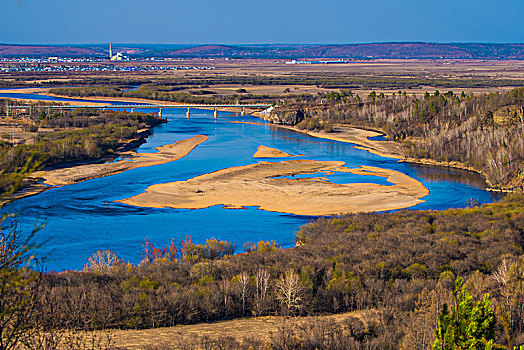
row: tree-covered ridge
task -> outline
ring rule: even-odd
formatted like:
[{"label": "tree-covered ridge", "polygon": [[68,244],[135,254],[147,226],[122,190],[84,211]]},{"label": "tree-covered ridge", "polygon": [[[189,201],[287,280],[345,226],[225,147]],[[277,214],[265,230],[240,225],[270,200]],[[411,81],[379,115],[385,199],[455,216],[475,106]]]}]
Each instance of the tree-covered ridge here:
[{"label": "tree-covered ridge", "polygon": [[24,117],[24,122],[28,123],[27,130],[35,135],[24,143],[16,144],[5,142],[0,143],[0,195],[7,195],[13,192],[21,186],[24,176],[39,168],[58,163],[98,158],[115,154],[116,150],[132,141],[144,136],[143,130],[163,122],[163,119],[153,114],[106,111],[95,109],[75,109],[77,110],[49,113],[43,110],[39,112],[35,111]]},{"label": "tree-covered ridge", "polygon": [[83,329],[124,328],[147,328],[260,315],[316,315],[361,310],[373,310],[373,329],[355,324],[352,335],[342,334],[356,347],[368,343],[377,348],[393,349],[400,347],[429,349],[435,340],[434,332],[444,303],[452,305],[455,276],[466,276],[465,287],[475,303],[489,293],[496,320],[494,331],[496,343],[511,345],[524,340],[524,314],[520,306],[524,300],[524,264],[522,235],[524,231],[524,198],[514,195],[501,202],[465,209],[454,209],[441,212],[404,210],[395,213],[350,215],[329,219],[320,219],[301,228],[297,235],[297,248],[280,249],[273,244],[255,244],[246,246],[248,253],[233,255],[234,247],[227,242],[211,239],[201,244],[193,243],[189,237],[178,243],[174,241],[161,248],[146,240],[142,262],[138,265],[125,264],[111,251],[98,251],[90,258],[83,272],[48,273],[40,275],[37,306],[39,326],[48,329],[76,328]]},{"label": "tree-covered ridge", "polygon": [[[133,57],[198,57],[271,58],[293,58],[302,57],[331,59],[336,58],[367,59],[371,57],[393,59],[403,58],[412,59],[430,58],[435,59],[447,58],[464,59],[524,59],[524,45],[508,43],[436,43],[414,42],[385,42],[381,43],[329,44],[299,44],[273,45],[269,44],[223,45],[219,44],[207,45],[157,45],[153,48],[149,45],[131,44],[119,45],[119,49],[133,50]],[[20,45],[0,44],[0,57],[15,57],[19,56],[40,57],[56,56],[77,57],[107,57],[107,45],[100,45],[80,46],[76,45],[62,46]]]},{"label": "tree-covered ridge", "polygon": [[449,162],[456,161],[485,173],[492,186],[507,188],[522,187],[524,183],[524,89],[520,88],[506,92],[468,96],[451,92],[427,94],[423,97],[411,96],[401,91],[391,95],[372,93],[368,96],[359,96],[347,91],[329,94],[320,105],[317,101],[305,101],[290,103],[282,110],[300,110],[306,118],[326,122],[329,127],[333,123],[351,124],[356,126],[377,128],[383,130],[389,139],[403,143],[406,156],[418,159],[431,159],[436,161]]}]

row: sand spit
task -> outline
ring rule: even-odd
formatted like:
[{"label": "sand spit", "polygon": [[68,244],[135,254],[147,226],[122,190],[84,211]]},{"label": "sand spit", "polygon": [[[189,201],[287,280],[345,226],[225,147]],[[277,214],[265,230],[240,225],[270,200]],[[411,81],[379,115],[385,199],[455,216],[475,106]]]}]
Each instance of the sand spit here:
[{"label": "sand spit", "polygon": [[271,158],[290,157],[294,157],[294,156],[287,153],[274,148],[271,148],[266,146],[260,145],[258,149],[253,156],[255,158]]},{"label": "sand spit", "polygon": [[[355,169],[345,168],[345,162],[334,161],[292,160],[280,162],[261,162],[257,164],[228,168],[193,178],[188,180],[150,186],[145,193],[119,201],[126,204],[145,207],[199,209],[221,204],[226,208],[242,208],[248,206],[256,206],[263,210],[288,213],[299,215],[328,215],[352,212],[370,212],[406,208],[422,202],[420,198],[430,193],[420,182],[404,174],[391,170],[365,166]],[[337,184],[327,181],[323,176],[333,172],[347,172],[355,174],[386,177],[394,185],[388,186],[369,183]],[[319,177],[290,179],[284,176],[293,176],[301,174],[319,174]]]},{"label": "sand spit", "polygon": [[45,184],[53,186],[59,186],[71,184],[94,178],[102,177],[123,172],[124,171],[137,168],[162,164],[177,160],[187,155],[197,146],[209,138],[203,135],[197,135],[191,138],[178,141],[172,144],[157,147],[158,153],[144,153],[128,152],[129,158],[114,163],[92,164],[80,165],[66,168],[47,171],[41,171],[33,173],[30,177],[37,178],[43,178]]},{"label": "sand spit", "polygon": [[[398,159],[404,159],[405,157],[399,144],[393,141],[383,141],[369,140],[370,137],[378,136],[383,134],[378,132],[342,125],[335,125],[331,133],[309,131],[286,125],[251,122],[233,121],[230,123],[238,123],[256,125],[275,127],[291,130],[314,137],[343,142],[356,144],[355,148],[368,151],[368,152],[379,155],[383,157]],[[252,113],[253,115],[257,115],[257,113]]]},{"label": "sand spit", "polygon": [[399,144],[393,141],[381,141],[369,140],[370,137],[383,135],[377,132],[347,126],[337,125],[334,128],[334,132],[327,133],[323,132],[307,132],[308,135],[321,138],[344,142],[347,142],[356,144],[355,148],[365,150],[371,153],[390,158],[403,159],[404,157],[401,147]]}]

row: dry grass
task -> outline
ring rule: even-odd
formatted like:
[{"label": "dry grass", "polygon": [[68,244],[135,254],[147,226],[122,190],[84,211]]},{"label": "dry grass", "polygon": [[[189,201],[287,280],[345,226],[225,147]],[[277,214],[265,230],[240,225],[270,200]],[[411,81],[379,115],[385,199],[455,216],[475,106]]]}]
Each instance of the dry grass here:
[{"label": "dry grass", "polygon": [[[164,66],[188,66],[214,67],[216,69],[203,71],[187,70],[139,72],[85,72],[63,73],[38,73],[31,77],[15,73],[8,73],[0,74],[0,79],[7,80],[21,78],[28,83],[35,82],[44,83],[48,81],[61,81],[66,82],[72,79],[93,78],[93,77],[115,79],[129,78],[158,80],[156,79],[183,77],[212,77],[228,75],[233,76],[265,76],[270,77],[296,75],[307,75],[314,74],[327,75],[371,77],[390,77],[407,78],[411,77],[430,78],[471,79],[475,78],[488,79],[511,79],[524,80],[524,62],[507,60],[488,61],[484,60],[399,60],[391,59],[354,61],[346,64],[314,65],[296,65],[286,64],[284,59],[253,59],[231,60],[217,59],[213,60],[205,59],[187,59],[171,62],[125,62],[111,63],[120,66],[147,65]],[[289,88],[291,93],[316,93],[332,90],[308,86],[299,85],[253,86],[231,85],[226,86],[217,85],[204,88],[224,95],[231,95],[239,88],[245,88],[249,94],[282,94],[285,88]],[[468,93],[477,93],[509,90],[513,87],[493,88],[493,87],[454,89],[458,91],[464,90]],[[431,86],[421,86],[407,90],[409,94],[419,94],[436,89]],[[362,95],[369,94],[371,89],[359,89],[353,91]],[[399,90],[374,89],[379,92],[392,93]]]},{"label": "dry grass", "polygon": [[[111,331],[111,346],[117,349],[178,349],[180,344],[193,344],[196,339],[204,337],[211,339],[218,339],[226,337],[231,337],[238,341],[245,339],[252,339],[264,343],[269,343],[272,336],[276,336],[281,331],[283,326],[288,327],[318,320],[333,321],[337,323],[342,323],[351,317],[358,318],[367,326],[369,321],[373,316],[372,312],[360,311],[355,312],[326,316],[287,318],[274,316],[241,319],[212,323],[207,323],[143,330],[117,330]],[[105,331],[100,333],[105,336]]]}]

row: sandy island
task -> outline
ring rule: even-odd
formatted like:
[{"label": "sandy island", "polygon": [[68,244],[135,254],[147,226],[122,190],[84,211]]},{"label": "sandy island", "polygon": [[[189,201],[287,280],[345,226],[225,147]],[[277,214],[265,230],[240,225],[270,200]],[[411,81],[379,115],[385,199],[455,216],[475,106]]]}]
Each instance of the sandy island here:
[{"label": "sandy island", "polygon": [[197,146],[209,138],[203,135],[197,135],[191,138],[178,141],[172,144],[157,147],[158,153],[141,153],[131,152],[127,153],[131,158],[112,163],[92,164],[80,165],[66,168],[47,171],[41,171],[31,174],[31,178],[43,178],[45,184],[53,186],[60,186],[75,183],[94,178],[102,177],[137,168],[162,164],[177,160],[187,155]]},{"label": "sandy island", "polygon": [[273,158],[288,157],[292,157],[303,156],[301,155],[296,155],[294,156],[287,153],[274,148],[271,148],[266,146],[260,145],[259,147],[253,156],[255,158]]},{"label": "sandy island", "polygon": [[[328,215],[355,212],[370,212],[405,208],[424,202],[419,199],[430,193],[420,182],[406,175],[396,171],[367,166],[356,169],[345,168],[345,162],[335,161],[293,160],[280,162],[264,162],[243,166],[229,168],[195,177],[188,180],[150,186],[145,193],[119,201],[134,206],[162,208],[167,207],[185,209],[200,209],[222,204],[225,208],[241,208],[249,206],[256,206],[263,210],[288,213],[299,215]],[[347,172],[355,174],[386,177],[393,185],[387,186],[369,183],[337,184],[328,181],[321,176],[333,172]],[[300,174],[316,174],[320,177],[290,179],[282,176],[294,176]]]}]

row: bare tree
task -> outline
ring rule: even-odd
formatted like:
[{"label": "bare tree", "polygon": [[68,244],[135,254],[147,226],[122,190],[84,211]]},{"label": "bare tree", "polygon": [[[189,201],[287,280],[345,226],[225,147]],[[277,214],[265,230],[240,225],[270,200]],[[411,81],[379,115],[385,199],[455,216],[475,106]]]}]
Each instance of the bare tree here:
[{"label": "bare tree", "polygon": [[515,263],[512,258],[504,257],[501,263],[495,271],[494,271],[492,276],[499,286],[501,295],[504,298],[502,320],[506,328],[510,328],[505,330],[506,336],[509,340],[510,336],[510,329],[514,328],[514,324],[512,302],[512,298],[515,294],[512,287],[512,273],[516,268]]},{"label": "bare tree", "polygon": [[219,289],[223,296],[224,308],[228,309],[231,300],[230,295],[231,283],[229,279],[223,279],[219,281],[218,285]]},{"label": "bare tree", "polygon": [[265,313],[268,307],[269,296],[270,282],[270,275],[266,269],[259,269],[255,275],[255,285],[256,289],[255,294],[254,308],[253,312],[255,316],[259,316]]},{"label": "bare tree", "polygon": [[83,270],[92,272],[105,274],[111,272],[116,266],[120,266],[122,264],[122,260],[111,250],[97,250],[92,256],[88,258],[88,263],[84,266]]},{"label": "bare tree", "polygon": [[250,279],[249,275],[245,272],[242,272],[242,273],[234,277],[234,284],[239,295],[242,303],[242,314],[246,313],[245,312],[245,309],[246,301],[249,291],[250,283],[249,285]]},{"label": "bare tree", "polygon": [[302,299],[301,295],[303,290],[298,274],[293,271],[292,269],[288,269],[285,274],[281,275],[276,285],[277,291],[277,298],[281,303],[283,307],[286,314],[294,314],[300,311],[302,304]]}]

